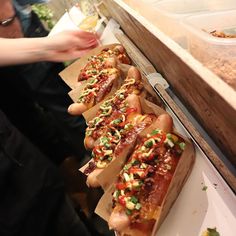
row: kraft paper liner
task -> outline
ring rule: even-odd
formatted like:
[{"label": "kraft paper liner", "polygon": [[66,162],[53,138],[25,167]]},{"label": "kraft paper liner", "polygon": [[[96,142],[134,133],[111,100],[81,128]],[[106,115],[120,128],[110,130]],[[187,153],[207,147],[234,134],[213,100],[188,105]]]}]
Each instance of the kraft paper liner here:
[{"label": "kraft paper liner", "polygon": [[[157,219],[155,224],[151,236],[155,236],[162,223],[166,217],[172,206],[177,198],[189,176],[192,170],[195,160],[195,152],[194,147],[191,141],[187,139],[185,139],[186,143],[186,146],[184,152],[181,157],[178,164],[171,182],[168,189],[167,193],[164,199],[160,208],[160,213]],[[182,137],[183,138],[182,136],[178,134],[178,136]]]},{"label": "kraft paper liner", "polygon": [[104,193],[98,203],[96,208],[95,209],[95,213],[103,219],[108,222],[113,209],[112,208],[112,194],[114,191],[114,186],[110,186],[108,190]]},{"label": "kraft paper liner", "polygon": [[79,85],[78,78],[80,71],[80,70],[84,68],[88,62],[88,59],[92,56],[99,54],[103,49],[107,48],[111,49],[120,44],[112,44],[108,45],[105,45],[97,47],[88,52],[86,55],[77,60],[73,63],[67,67],[62,71],[59,74],[60,76],[68,86],[72,89],[74,89],[78,87]]},{"label": "kraft paper liner", "polygon": [[[184,151],[181,156],[177,166],[171,182],[169,186],[165,197],[159,209],[159,214],[157,215],[156,222],[152,230],[151,236],[155,236],[158,230],[171,208],[177,198],[193,167],[195,159],[195,154],[193,145],[191,141],[185,138],[186,145]],[[95,213],[108,222],[110,216],[112,212],[112,194],[114,190],[114,186],[115,185],[111,185],[104,194],[100,200],[95,210]],[[178,136],[183,138],[181,135],[175,132],[171,132]],[[116,232],[116,236],[123,236],[117,232]]]},{"label": "kraft paper liner", "polygon": [[[124,148],[124,152],[120,155],[118,157],[114,156],[112,160],[108,165],[97,177],[97,179],[102,188],[106,191],[113,183],[117,177],[118,174],[126,161],[127,157],[132,151],[129,146],[128,146]],[[154,114],[158,117],[159,115],[167,113],[167,112],[160,107],[156,105],[141,97],[140,98],[141,108],[142,110],[142,114]],[[90,163],[88,163],[79,170],[83,172],[88,165]],[[128,150],[130,150],[129,154]],[[89,162],[92,161],[91,159]]]}]

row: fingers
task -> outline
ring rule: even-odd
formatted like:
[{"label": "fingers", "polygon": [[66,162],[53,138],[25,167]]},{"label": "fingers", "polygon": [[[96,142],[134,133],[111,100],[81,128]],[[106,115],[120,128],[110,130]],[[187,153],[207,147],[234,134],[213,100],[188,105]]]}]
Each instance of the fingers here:
[{"label": "fingers", "polygon": [[80,50],[83,49],[93,48],[97,46],[98,44],[98,39],[96,34],[89,32],[82,31],[76,30],[78,31],[64,31],[54,35],[50,36],[50,35],[47,37],[49,45],[48,48],[51,50],[62,51],[74,49]]},{"label": "fingers", "polygon": [[71,60],[76,59],[83,56],[90,51],[93,47],[89,47],[91,48],[81,49],[72,49],[65,51],[58,51],[52,52],[51,51],[49,60],[51,61],[58,62]]},{"label": "fingers", "polygon": [[81,49],[93,48],[97,46],[98,45],[98,41],[96,40],[91,40],[89,41],[85,41],[82,43],[81,41],[81,45],[78,45],[78,48]]},{"label": "fingers", "polygon": [[72,33],[73,34],[77,37],[89,40],[89,39],[93,39],[97,40],[99,37],[97,33],[85,31],[79,30],[75,31],[71,31]]},{"label": "fingers", "polygon": [[70,34],[74,36],[72,37],[75,37],[77,41],[78,47],[82,48],[86,48],[90,47],[95,46],[98,44],[98,35],[96,33],[84,31],[79,30],[77,31],[70,31]]}]

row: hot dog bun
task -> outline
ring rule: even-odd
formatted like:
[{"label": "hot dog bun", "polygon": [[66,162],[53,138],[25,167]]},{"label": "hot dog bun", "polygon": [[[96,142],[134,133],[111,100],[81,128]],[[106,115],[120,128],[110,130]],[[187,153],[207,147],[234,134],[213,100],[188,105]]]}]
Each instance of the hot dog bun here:
[{"label": "hot dog bun", "polygon": [[109,228],[115,230],[119,232],[121,232],[125,229],[130,225],[130,220],[128,216],[123,210],[123,208],[116,207],[112,212],[112,213],[109,220]]},{"label": "hot dog bun", "polygon": [[117,59],[114,57],[110,57],[106,59],[104,63],[104,68],[113,68],[117,67]]},{"label": "hot dog bun", "polygon": [[114,51],[115,50],[119,51],[119,53],[125,53],[125,49],[122,45],[118,45],[114,47]]},{"label": "hot dog bun", "polygon": [[134,78],[136,80],[141,80],[141,76],[140,71],[136,68],[138,67],[131,66],[129,70],[128,71],[127,77],[132,78]]},{"label": "hot dog bun", "polygon": [[172,117],[168,114],[167,113],[165,114],[161,114],[154,123],[153,126],[154,126],[159,129],[166,133],[168,133],[172,131],[173,125],[173,121]]},{"label": "hot dog bun", "polygon": [[148,134],[151,133],[152,130],[157,128],[165,132],[165,133],[169,133],[172,132],[173,126],[173,120],[171,116],[167,113],[163,114],[162,114],[159,116],[157,118],[152,124],[139,134],[140,137],[144,137]]},{"label": "hot dog bun", "polygon": [[75,116],[76,115],[80,115],[88,109],[87,105],[83,103],[75,103],[71,104],[68,108],[68,113],[70,113],[70,114]]},{"label": "hot dog bun", "polygon": [[102,172],[102,169],[97,168],[87,176],[86,184],[90,187],[95,188],[100,186],[99,182],[98,182],[96,177]]},{"label": "hot dog bun", "polygon": [[119,45],[115,46],[114,50],[116,51],[120,51],[119,52],[117,56],[117,60],[118,59],[120,63],[126,64],[130,64],[132,63],[130,58],[128,56],[125,51],[125,49],[122,45]]},{"label": "hot dog bun", "polygon": [[84,144],[86,149],[88,150],[92,150],[94,148],[95,140],[90,136],[86,136],[84,140]]}]

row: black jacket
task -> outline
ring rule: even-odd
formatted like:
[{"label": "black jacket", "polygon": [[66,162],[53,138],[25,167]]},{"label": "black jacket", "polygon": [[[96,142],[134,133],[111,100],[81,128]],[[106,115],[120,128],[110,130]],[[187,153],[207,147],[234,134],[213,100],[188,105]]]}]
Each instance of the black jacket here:
[{"label": "black jacket", "polygon": [[64,198],[63,182],[60,178],[56,168],[46,159],[44,155],[14,128],[8,121],[4,114],[0,110],[0,236],[11,236],[15,235],[20,236],[31,236],[54,235],[55,224],[54,220],[61,203]]}]

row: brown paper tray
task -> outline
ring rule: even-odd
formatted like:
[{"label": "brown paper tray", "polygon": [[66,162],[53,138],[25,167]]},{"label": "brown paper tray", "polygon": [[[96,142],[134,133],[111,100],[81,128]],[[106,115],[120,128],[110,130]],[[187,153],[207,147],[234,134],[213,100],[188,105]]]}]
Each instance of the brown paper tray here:
[{"label": "brown paper tray", "polygon": [[[167,193],[161,205],[158,217],[152,231],[151,236],[156,235],[157,231],[167,215],[173,204],[177,198],[192,169],[195,160],[194,149],[193,145],[190,141],[185,139],[186,143],[185,149],[177,166],[171,182],[168,189]],[[108,221],[112,211],[112,192],[114,191],[114,187],[115,186],[111,185],[104,194],[100,200],[94,212],[101,217],[106,221]],[[175,132],[178,136],[182,136]]]}]

